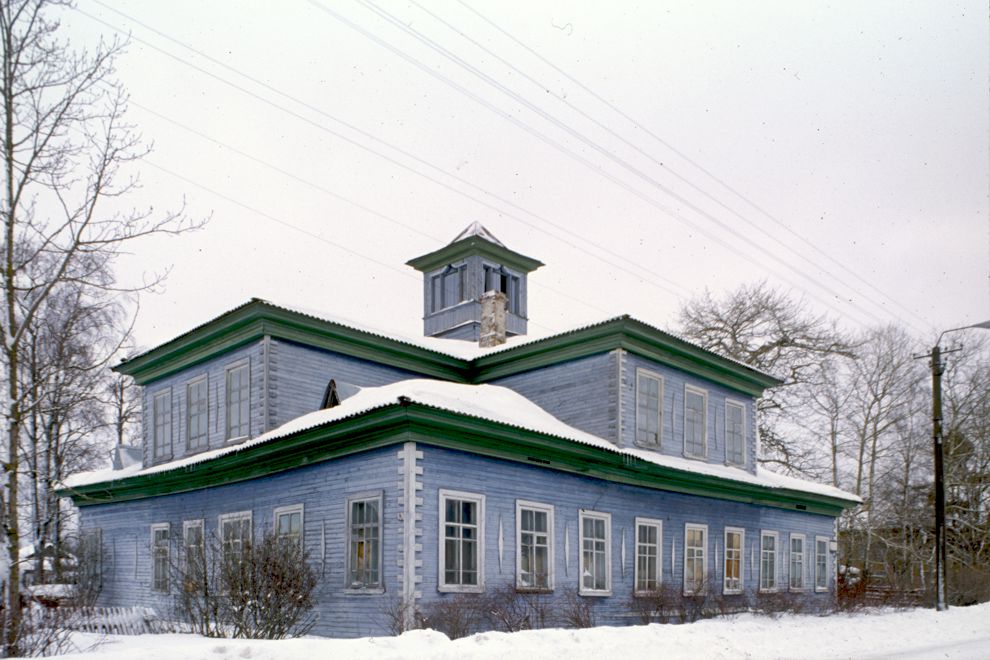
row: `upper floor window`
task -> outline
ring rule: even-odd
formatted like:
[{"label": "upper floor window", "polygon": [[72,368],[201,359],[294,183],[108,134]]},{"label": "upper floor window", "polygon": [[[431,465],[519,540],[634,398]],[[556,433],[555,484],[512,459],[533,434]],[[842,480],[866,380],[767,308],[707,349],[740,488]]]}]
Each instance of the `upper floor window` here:
[{"label": "upper floor window", "polygon": [[611,570],[610,543],[610,514],[584,511],[579,511],[579,522],[581,541],[581,578],[579,592],[586,595],[610,595],[611,591],[610,574]]},{"label": "upper floor window", "polygon": [[548,590],[553,588],[552,574],[553,560],[553,506],[517,501],[516,511],[518,547],[517,552],[517,588]]},{"label": "upper floor window", "polygon": [[743,529],[727,527],[725,531],[724,548],[724,578],[723,591],[727,594],[737,594],[742,593],[743,586],[742,575],[742,556],[744,545],[745,533]]},{"label": "upper floor window", "polygon": [[481,591],[484,585],[482,568],[484,528],[484,495],[478,495],[441,490],[439,498],[441,524],[440,531],[440,569],[439,590],[444,591]]},{"label": "upper floor window", "polygon": [[730,464],[744,466],[745,462],[744,410],[743,405],[735,402],[727,401],[725,409],[725,440],[726,462]]},{"label": "upper floor window", "polygon": [[153,398],[153,434],[153,457],[157,459],[171,455],[171,418],[172,414],[171,403],[171,391],[167,389],[155,394]]},{"label": "upper floor window", "polygon": [[300,504],[291,506],[276,508],[274,514],[276,535],[280,542],[301,545],[302,539],[303,511],[303,505]]},{"label": "upper floor window", "polygon": [[382,497],[380,493],[372,496],[356,496],[349,499],[347,512],[348,528],[348,582],[346,586],[351,589],[374,589],[382,587],[381,564],[382,508]]},{"label": "upper floor window", "polygon": [[169,522],[151,525],[152,558],[153,562],[152,590],[160,592],[168,592],[170,563],[169,548]]},{"label": "upper floor window", "polygon": [[706,457],[707,439],[707,391],[688,385],[685,387],[684,444],[684,452],[686,456],[701,458]]},{"label": "upper floor window", "polygon": [[466,299],[466,277],[467,269],[466,264],[456,266],[452,265],[431,277],[431,312],[435,312],[457,304]]},{"label": "upper floor window", "polygon": [[187,404],[187,417],[186,421],[187,435],[187,449],[191,451],[205,448],[208,444],[208,379],[204,376],[188,383],[186,388]]},{"label": "upper floor window", "polygon": [[707,525],[685,524],[684,570],[684,593],[688,595],[693,594],[704,593],[707,579]]},{"label": "upper floor window", "polygon": [[249,435],[249,400],[250,389],[249,366],[246,362],[228,368],[226,372],[226,439],[233,439]]},{"label": "upper floor window", "polygon": [[505,294],[507,299],[507,310],[512,313],[520,314],[520,278],[509,272],[503,267],[488,265],[484,265],[484,292],[497,291]]},{"label": "upper floor window", "polygon": [[636,370],[636,443],[659,448],[661,442],[663,379],[657,374],[641,369]]},{"label": "upper floor window", "polygon": [[635,521],[636,529],[636,542],[635,589],[636,593],[648,593],[657,591],[661,583],[662,539],[662,521],[658,520],[637,517]]}]

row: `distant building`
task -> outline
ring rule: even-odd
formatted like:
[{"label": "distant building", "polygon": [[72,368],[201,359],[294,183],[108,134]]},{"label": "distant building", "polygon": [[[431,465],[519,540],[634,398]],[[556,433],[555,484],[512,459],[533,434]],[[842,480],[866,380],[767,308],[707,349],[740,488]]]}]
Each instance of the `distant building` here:
[{"label": "distant building", "polygon": [[209,536],[248,543],[264,530],[277,530],[302,543],[320,569],[317,633],[344,637],[388,633],[385,611],[399,602],[424,612],[441,600],[504,589],[544,593],[549,600],[583,599],[599,624],[636,623],[630,607],[636,595],[672,586],[678,595],[707,591],[741,603],[758,592],[793,592],[810,607],[825,605],[834,597],[836,517],[858,499],[834,488],[778,475],[757,468],[756,399],[779,379],[624,315],[542,339],[527,339],[527,276],[542,263],[510,250],[475,223],[450,244],[408,263],[424,274],[424,337],[407,338],[254,299],[116,367],[143,387],[143,460],[116,462],[115,469],[75,476],[62,487],[81,510],[81,528],[100,553],[101,604],[163,606],[175,589],[164,568],[190,544]]}]

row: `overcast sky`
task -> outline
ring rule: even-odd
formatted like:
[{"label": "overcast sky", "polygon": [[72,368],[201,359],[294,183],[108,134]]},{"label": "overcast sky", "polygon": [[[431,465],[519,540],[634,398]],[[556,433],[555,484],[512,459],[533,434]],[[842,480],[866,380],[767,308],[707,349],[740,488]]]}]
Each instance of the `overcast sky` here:
[{"label": "overcast sky", "polygon": [[530,333],[545,334],[625,313],[668,328],[681,302],[706,289],[718,294],[763,278],[851,328],[894,322],[927,339],[935,331],[990,319],[990,33],[986,0],[959,2],[620,2],[342,1],[80,1],[61,16],[66,34],[78,48],[119,32],[132,40],[118,64],[118,78],[131,94],[130,118],[155,148],[140,166],[143,188],[129,202],[162,210],[184,203],[190,216],[211,218],[205,229],[179,237],[141,242],[121,266],[121,276],[132,283],[148,272],[172,268],[164,294],[143,297],[136,341],[150,347],[256,296],[410,334],[421,333],[421,276],[403,263],[447,243],[472,221],[479,221],[508,246],[547,264],[530,276]]}]

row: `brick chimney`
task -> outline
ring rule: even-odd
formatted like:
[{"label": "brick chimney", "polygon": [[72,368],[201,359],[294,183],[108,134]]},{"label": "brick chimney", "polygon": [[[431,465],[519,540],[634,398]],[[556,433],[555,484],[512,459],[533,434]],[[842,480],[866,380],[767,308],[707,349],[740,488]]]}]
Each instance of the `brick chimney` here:
[{"label": "brick chimney", "polygon": [[480,339],[479,346],[484,348],[497,346],[506,343],[506,309],[507,297],[504,293],[496,291],[487,291],[481,297]]}]

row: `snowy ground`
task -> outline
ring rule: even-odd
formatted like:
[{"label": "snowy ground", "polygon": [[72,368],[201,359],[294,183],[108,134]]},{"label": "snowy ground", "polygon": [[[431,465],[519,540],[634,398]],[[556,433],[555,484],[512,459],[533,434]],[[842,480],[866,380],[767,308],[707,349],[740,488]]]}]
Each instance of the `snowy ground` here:
[{"label": "snowy ground", "polygon": [[576,630],[557,629],[516,633],[485,633],[454,641],[435,631],[414,631],[398,637],[381,637],[346,640],[310,638],[277,642],[209,639],[190,635],[151,635],[98,639],[93,636],[79,636],[80,646],[93,646],[88,652],[59,656],[76,660],[294,660],[300,658],[361,658],[367,660],[418,658],[461,660],[468,658],[582,659],[631,658],[698,659],[779,658],[854,658],[963,659],[990,658],[990,603],[941,613],[929,610],[885,611],[823,617],[794,615],[773,619],[747,614],[728,619],[709,620],[687,625],[662,625]]}]

